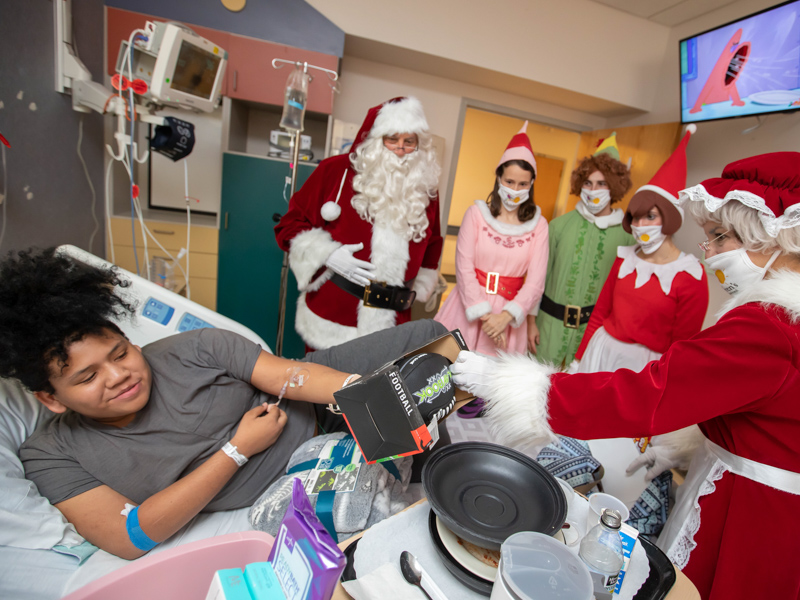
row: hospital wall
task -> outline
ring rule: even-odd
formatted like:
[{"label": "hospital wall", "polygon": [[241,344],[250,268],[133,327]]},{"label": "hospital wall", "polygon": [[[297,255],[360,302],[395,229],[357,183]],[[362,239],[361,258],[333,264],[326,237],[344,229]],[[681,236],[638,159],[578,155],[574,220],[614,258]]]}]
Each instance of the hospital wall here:
[{"label": "hospital wall", "polygon": [[[49,0],[0,0],[0,132],[11,142],[11,148],[5,148],[7,181],[0,184],[6,183],[5,216],[0,226],[6,225],[0,252],[32,246],[44,247],[69,243],[102,255],[104,244],[103,205],[103,119],[98,115],[77,113],[72,108],[71,97],[55,92],[53,2]],[[82,0],[73,4],[73,26],[78,54],[95,78],[102,78],[103,36],[103,0]],[[92,217],[92,193],[77,152],[81,120],[83,124],[82,153],[90,179],[96,192],[96,224]]]}]

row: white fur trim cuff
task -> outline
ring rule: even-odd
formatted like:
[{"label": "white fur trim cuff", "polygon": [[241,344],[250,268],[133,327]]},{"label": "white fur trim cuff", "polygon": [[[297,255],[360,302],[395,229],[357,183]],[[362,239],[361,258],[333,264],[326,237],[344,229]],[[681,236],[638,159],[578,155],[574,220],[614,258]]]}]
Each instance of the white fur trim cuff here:
[{"label": "white fur trim cuff", "polygon": [[427,302],[436,287],[438,283],[438,270],[432,269],[420,268],[413,284],[413,291],[415,291],[417,295],[416,300],[423,302]]},{"label": "white fur trim cuff", "polygon": [[504,306],[503,310],[507,311],[514,318],[513,325],[516,328],[520,327],[525,322],[526,316],[522,308],[516,302],[510,301]]},{"label": "white fur trim cuff", "polygon": [[430,130],[420,101],[413,97],[408,97],[396,102],[388,102],[382,106],[369,133],[369,137],[376,138],[388,135],[406,133],[422,133]]},{"label": "white fur trim cuff", "polygon": [[548,413],[547,406],[551,375],[559,371],[550,365],[546,365],[521,355],[511,355],[500,352],[492,380],[489,384],[490,391],[486,399],[488,403],[486,416],[493,439],[500,444],[516,448],[547,444],[558,439],[548,424]]},{"label": "white fur trim cuff", "polygon": [[312,279],[319,269],[324,266],[330,254],[341,246],[340,242],[335,242],[329,233],[319,228],[314,228],[300,233],[292,239],[289,252],[289,264],[297,280],[299,291],[315,291],[332,276],[332,272],[328,270],[312,282]]},{"label": "white fur trim cuff", "polygon": [[465,312],[467,319],[471,322],[491,312],[491,306],[488,300],[480,303],[466,308]]}]

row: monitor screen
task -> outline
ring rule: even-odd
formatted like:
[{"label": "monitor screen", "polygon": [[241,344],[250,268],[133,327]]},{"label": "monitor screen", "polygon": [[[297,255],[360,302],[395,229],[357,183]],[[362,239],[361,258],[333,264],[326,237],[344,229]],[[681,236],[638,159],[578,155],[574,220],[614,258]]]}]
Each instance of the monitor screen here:
[{"label": "monitor screen", "polygon": [[184,93],[206,99],[210,99],[222,58],[195,45],[182,40],[172,79],[170,83],[171,88]]},{"label": "monitor screen", "polygon": [[800,0],[795,0],[686,39],[680,41],[681,95],[681,121],[686,123],[756,115],[800,109]]}]

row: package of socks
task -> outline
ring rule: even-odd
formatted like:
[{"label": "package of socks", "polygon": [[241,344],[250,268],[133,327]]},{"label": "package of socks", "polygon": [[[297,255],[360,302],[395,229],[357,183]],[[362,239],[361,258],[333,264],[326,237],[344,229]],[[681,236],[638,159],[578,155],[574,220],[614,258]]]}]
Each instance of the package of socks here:
[{"label": "package of socks", "polygon": [[334,395],[365,460],[370,463],[416,454],[434,445],[438,439],[438,423],[454,409],[466,402],[471,396],[452,384],[449,366],[457,358],[459,351],[468,349],[459,330],[454,330],[364,376],[338,391]]},{"label": "package of socks", "polygon": [[346,563],[346,558],[317,516],[305,492],[301,480],[296,478],[293,481],[292,496],[268,558],[287,600],[329,600],[332,596]]}]

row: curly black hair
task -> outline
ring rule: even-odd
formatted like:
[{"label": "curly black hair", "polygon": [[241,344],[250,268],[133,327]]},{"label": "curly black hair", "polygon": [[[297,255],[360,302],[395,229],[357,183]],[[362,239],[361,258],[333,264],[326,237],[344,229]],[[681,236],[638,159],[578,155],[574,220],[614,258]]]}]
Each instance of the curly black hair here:
[{"label": "curly black hair", "polygon": [[66,362],[70,345],[90,335],[102,335],[111,331],[124,335],[111,319],[129,316],[134,312],[134,306],[117,295],[114,289],[130,285],[127,280],[121,279],[114,268],[103,269],[88,265],[58,253],[54,247],[43,251],[33,250],[11,252],[0,264],[0,376],[16,378],[31,391],[55,392],[50,384],[51,364],[55,359],[62,367]]}]

